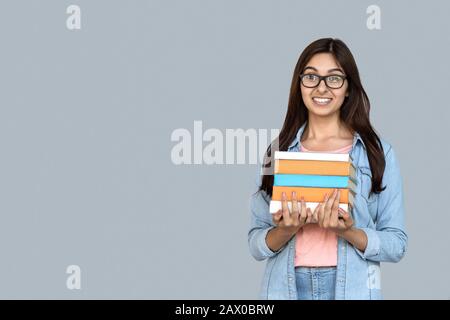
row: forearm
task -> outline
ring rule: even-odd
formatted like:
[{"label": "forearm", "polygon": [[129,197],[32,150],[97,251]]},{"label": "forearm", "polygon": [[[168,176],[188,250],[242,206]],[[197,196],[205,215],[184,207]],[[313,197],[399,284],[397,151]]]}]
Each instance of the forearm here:
[{"label": "forearm", "polygon": [[350,243],[356,248],[362,252],[364,252],[365,251],[367,246],[368,240],[367,236],[365,232],[359,229],[353,227],[343,232],[339,232],[338,235],[339,236],[346,240]]},{"label": "forearm", "polygon": [[279,227],[275,227],[268,232],[266,237],[266,241],[267,245],[273,252],[277,252],[279,250],[291,239],[294,234],[291,233],[281,229]]},{"label": "forearm", "polygon": [[367,246],[364,252],[362,252],[364,258],[372,261],[385,262],[398,262],[405,255],[407,244],[407,236],[402,229],[393,228],[382,230],[376,230],[368,228],[362,228],[361,230],[366,233],[368,239]]}]

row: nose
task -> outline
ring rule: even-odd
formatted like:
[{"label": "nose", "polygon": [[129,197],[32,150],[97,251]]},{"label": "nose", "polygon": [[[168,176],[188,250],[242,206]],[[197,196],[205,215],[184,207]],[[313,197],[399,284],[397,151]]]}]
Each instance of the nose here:
[{"label": "nose", "polygon": [[320,93],[324,93],[328,91],[328,87],[326,86],[325,79],[321,79],[318,86],[317,85],[317,89]]}]

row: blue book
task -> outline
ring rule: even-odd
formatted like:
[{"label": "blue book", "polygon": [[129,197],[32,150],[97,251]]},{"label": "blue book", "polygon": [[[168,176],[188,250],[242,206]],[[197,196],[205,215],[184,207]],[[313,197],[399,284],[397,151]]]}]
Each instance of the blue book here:
[{"label": "blue book", "polygon": [[318,175],[312,175],[290,174],[274,174],[274,186],[311,187],[336,188],[347,188],[351,190],[356,193],[356,182],[348,176],[340,176]]}]

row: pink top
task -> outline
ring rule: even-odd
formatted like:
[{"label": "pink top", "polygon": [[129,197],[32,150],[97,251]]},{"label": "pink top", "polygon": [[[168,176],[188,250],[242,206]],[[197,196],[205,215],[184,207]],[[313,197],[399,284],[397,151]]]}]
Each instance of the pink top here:
[{"label": "pink top", "polygon": [[[308,224],[299,229],[296,236],[296,243],[295,266],[314,267],[337,266],[337,235],[332,231],[326,230],[319,227],[318,224]],[[347,146],[333,151],[326,151],[329,153],[349,153],[353,145],[351,144]],[[309,152],[315,152],[306,149],[300,144],[300,151]]]}]

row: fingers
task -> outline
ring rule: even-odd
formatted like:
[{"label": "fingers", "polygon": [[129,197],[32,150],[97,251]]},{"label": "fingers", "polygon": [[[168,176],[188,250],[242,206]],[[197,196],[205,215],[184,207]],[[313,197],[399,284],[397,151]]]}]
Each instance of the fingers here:
[{"label": "fingers", "polygon": [[297,197],[295,190],[294,192],[293,190],[292,195],[292,209],[291,216],[293,220],[293,221],[297,221],[299,217],[299,209]]},{"label": "fingers", "polygon": [[281,209],[279,210],[275,213],[272,216],[273,223],[276,225],[278,225],[281,220],[282,215],[282,211]]},{"label": "fingers", "polygon": [[338,188],[337,193],[335,199],[333,202],[331,211],[330,215],[330,219],[328,223],[328,226],[332,228],[336,228],[338,225],[338,217],[339,207],[340,195],[340,191]]},{"label": "fingers", "polygon": [[350,218],[350,214],[349,213],[344,211],[342,214],[342,218],[345,220],[349,220]]},{"label": "fingers", "polygon": [[315,209],[318,209],[318,223],[320,227],[323,227],[323,222],[324,222],[326,206],[328,202],[329,198],[329,196],[327,192],[324,197],[324,199],[323,203],[319,204],[318,208]]},{"label": "fingers", "polygon": [[313,221],[313,215],[311,209],[308,207],[306,210],[307,217],[305,223],[306,224],[312,223]]},{"label": "fingers", "polygon": [[314,210],[313,215],[313,221],[314,219],[315,223],[318,223],[320,227],[320,221],[321,213],[323,210],[323,203],[319,203]]},{"label": "fingers", "polygon": [[286,196],[286,195],[283,191],[282,196],[282,215],[285,223],[291,222],[290,221],[290,213],[288,207]]},{"label": "fingers", "polygon": [[350,213],[345,211],[346,210],[341,209],[342,215],[341,215],[346,228],[349,228],[353,226],[353,219],[351,217]]},{"label": "fingers", "polygon": [[305,201],[303,197],[302,196],[301,200],[300,221],[300,224],[303,225],[306,223],[308,216],[308,214]]},{"label": "fingers", "polygon": [[314,210],[312,213],[312,217],[311,219],[312,223],[318,223],[318,211]]},{"label": "fingers", "polygon": [[333,192],[329,198],[326,204],[325,208],[327,212],[330,212],[334,203],[334,201],[337,195],[337,189],[334,189]]},{"label": "fingers", "polygon": [[353,221],[349,213],[339,207],[341,194],[340,189],[333,189],[332,194],[326,193],[323,202],[318,204],[313,212],[310,208],[306,208],[306,203],[302,196],[300,202],[295,191],[292,192],[291,203],[291,209],[290,211],[286,193],[282,192],[282,209],[273,214],[273,222],[278,225],[283,219],[286,226],[302,226],[309,223],[318,223],[320,227],[327,228],[336,228],[341,226],[340,222],[344,222],[347,225],[352,225]]},{"label": "fingers", "polygon": [[319,213],[320,208],[321,210],[320,206],[321,208],[321,203],[318,204],[312,213],[312,220],[314,223],[318,223],[319,221],[319,217],[318,219]]},{"label": "fingers", "polygon": [[[275,224],[281,223],[286,226],[302,226],[309,223],[318,223],[321,228],[337,228],[341,226],[341,222],[348,223],[344,220],[349,220],[349,223],[353,223],[348,213],[345,215],[346,212],[339,207],[341,193],[339,189],[333,189],[331,194],[327,193],[325,194],[323,202],[318,204],[314,210],[306,207],[306,203],[303,197],[299,199],[295,191],[292,192],[290,203],[289,203],[287,195],[283,191],[281,198],[282,209],[273,214],[273,220]],[[343,214],[347,217],[346,218],[339,221]]]},{"label": "fingers", "polygon": [[306,223],[315,223],[316,221],[314,219],[314,215],[311,209],[309,208],[307,208],[307,218]]},{"label": "fingers", "polygon": [[[331,217],[333,210],[334,210],[336,201],[339,191],[338,189],[334,189],[332,196],[329,199],[326,206],[324,222],[323,223],[323,227],[327,228],[332,226],[329,224],[332,222]],[[339,206],[337,206],[336,211],[338,207]]]},{"label": "fingers", "polygon": [[321,227],[328,228],[330,223],[331,213],[333,206],[334,203],[337,196],[337,189],[334,189],[332,195],[328,199],[323,202],[325,202],[323,210],[321,213],[321,217],[319,218]]}]

